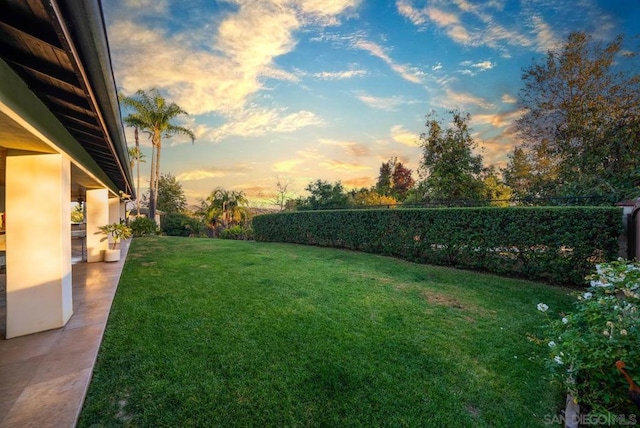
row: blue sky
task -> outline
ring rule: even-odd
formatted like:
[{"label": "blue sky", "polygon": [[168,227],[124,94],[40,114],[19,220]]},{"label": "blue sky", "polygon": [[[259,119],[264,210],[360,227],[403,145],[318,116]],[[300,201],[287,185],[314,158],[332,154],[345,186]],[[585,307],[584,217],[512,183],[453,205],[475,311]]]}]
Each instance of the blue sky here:
[{"label": "blue sky", "polygon": [[[517,104],[522,70],[551,49],[559,47],[571,31],[585,31],[604,42],[624,33],[626,49],[637,51],[640,28],[640,3],[636,0],[488,0],[225,0],[108,0],[103,2],[114,72],[119,91],[129,95],[139,89],[156,88],[191,114],[178,123],[195,130],[196,143],[176,136],[163,142],[161,171],[175,175],[180,182],[190,203],[195,203],[217,187],[244,191],[255,206],[273,198],[277,180],[287,180],[295,194],[304,195],[304,187],[314,179],[339,180],[348,188],[374,185],[381,163],[395,156],[416,172],[422,154],[417,144],[419,134],[424,131],[425,115],[433,109],[446,119],[446,111],[456,108],[471,113],[473,133],[487,165],[503,166],[516,141],[511,124],[521,113]],[[149,162],[142,167],[143,189],[148,186]],[[143,136],[143,152],[150,158],[150,142]],[[127,130],[128,143],[133,144],[132,132]]]}]

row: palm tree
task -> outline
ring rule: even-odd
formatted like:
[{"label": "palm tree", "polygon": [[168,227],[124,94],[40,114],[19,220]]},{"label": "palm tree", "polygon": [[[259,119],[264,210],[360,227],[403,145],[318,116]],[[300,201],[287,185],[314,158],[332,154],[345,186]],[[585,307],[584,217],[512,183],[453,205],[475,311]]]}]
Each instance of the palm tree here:
[{"label": "palm tree", "polygon": [[201,200],[201,207],[199,212],[204,218],[206,223],[215,235],[222,229],[235,225],[244,223],[248,218],[249,214],[248,207],[248,200],[242,191],[230,191],[220,188],[215,188],[205,200]]},{"label": "palm tree", "polygon": [[160,174],[160,161],[163,136],[167,138],[174,134],[181,134],[189,136],[194,143],[195,136],[192,130],[181,126],[173,125],[170,121],[177,116],[189,114],[174,103],[167,104],[166,100],[160,95],[158,90],[154,88],[147,92],[139,89],[133,97],[120,96],[121,104],[135,111],[124,118],[124,122],[128,125],[136,128],[148,134],[152,141],[150,188],[149,207],[149,218],[155,219],[157,200],[158,181]]},{"label": "palm tree", "polygon": [[145,159],[145,155],[140,151],[138,139],[138,130],[139,129],[135,128],[135,133],[136,147],[129,147],[128,149],[130,161],[130,165],[133,170],[135,165],[137,170],[136,197],[136,209],[138,216],[140,213],[140,204],[139,202],[141,197],[140,193],[140,163],[146,163]]}]

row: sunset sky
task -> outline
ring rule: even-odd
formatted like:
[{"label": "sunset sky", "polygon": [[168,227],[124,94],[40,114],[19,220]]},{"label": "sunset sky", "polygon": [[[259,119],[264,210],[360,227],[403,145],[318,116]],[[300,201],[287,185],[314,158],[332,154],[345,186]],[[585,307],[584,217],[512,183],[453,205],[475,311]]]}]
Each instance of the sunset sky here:
[{"label": "sunset sky", "polygon": [[[515,142],[510,125],[520,114],[517,103],[523,69],[552,49],[559,47],[571,31],[581,30],[607,42],[620,33],[625,35],[625,49],[638,51],[640,28],[640,3],[636,0],[396,0],[207,0],[104,0],[104,9],[117,90],[129,96],[139,89],[158,88],[164,96],[190,113],[177,123],[195,130],[196,143],[178,136],[164,141],[161,171],[175,175],[180,182],[190,203],[195,203],[217,187],[245,192],[253,205],[262,205],[273,196],[278,179],[290,181],[295,194],[302,195],[307,184],[315,179],[341,180],[346,188],[374,185],[381,164],[395,155],[416,173],[421,154],[417,142],[428,112],[435,109],[444,119],[448,110],[458,108],[472,115],[473,136],[482,148],[485,165],[503,166]],[[151,146],[146,136],[141,137],[148,163],[142,165],[142,192],[148,187]],[[133,145],[132,131],[127,129],[128,145]]]}]

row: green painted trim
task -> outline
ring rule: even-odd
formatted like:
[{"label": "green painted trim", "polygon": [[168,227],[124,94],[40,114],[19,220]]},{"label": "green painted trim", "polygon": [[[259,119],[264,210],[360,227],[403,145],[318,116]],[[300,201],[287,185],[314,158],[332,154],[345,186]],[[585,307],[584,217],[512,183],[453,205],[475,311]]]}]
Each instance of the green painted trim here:
[{"label": "green painted trim", "polygon": [[78,143],[52,113],[28,87],[20,77],[8,66],[6,62],[0,59],[0,102],[4,104],[16,114],[33,127],[55,145],[55,149],[68,155],[74,163],[81,166],[87,170],[117,195],[119,190],[82,146]]}]

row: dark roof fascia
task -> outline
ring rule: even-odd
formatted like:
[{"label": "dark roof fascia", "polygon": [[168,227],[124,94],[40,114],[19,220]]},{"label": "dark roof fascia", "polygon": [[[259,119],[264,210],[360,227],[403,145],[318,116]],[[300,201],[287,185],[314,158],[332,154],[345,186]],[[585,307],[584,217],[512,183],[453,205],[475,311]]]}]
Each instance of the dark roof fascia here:
[{"label": "dark roof fascia", "polygon": [[100,0],[59,0],[58,4],[67,22],[68,27],[73,36],[73,41],[77,48],[90,85],[95,94],[96,100],[101,111],[111,140],[123,171],[128,188],[121,190],[135,198],[135,194],[129,158],[113,72],[102,7]]},{"label": "dark roof fascia", "polygon": [[52,147],[54,152],[61,150],[85,168],[106,186],[117,191],[116,185],[106,173],[69,132],[35,93],[28,87],[24,81],[4,60],[0,59],[0,80],[2,84],[2,90],[0,90],[0,101],[26,122],[32,125],[36,131],[42,135],[46,144]]}]

